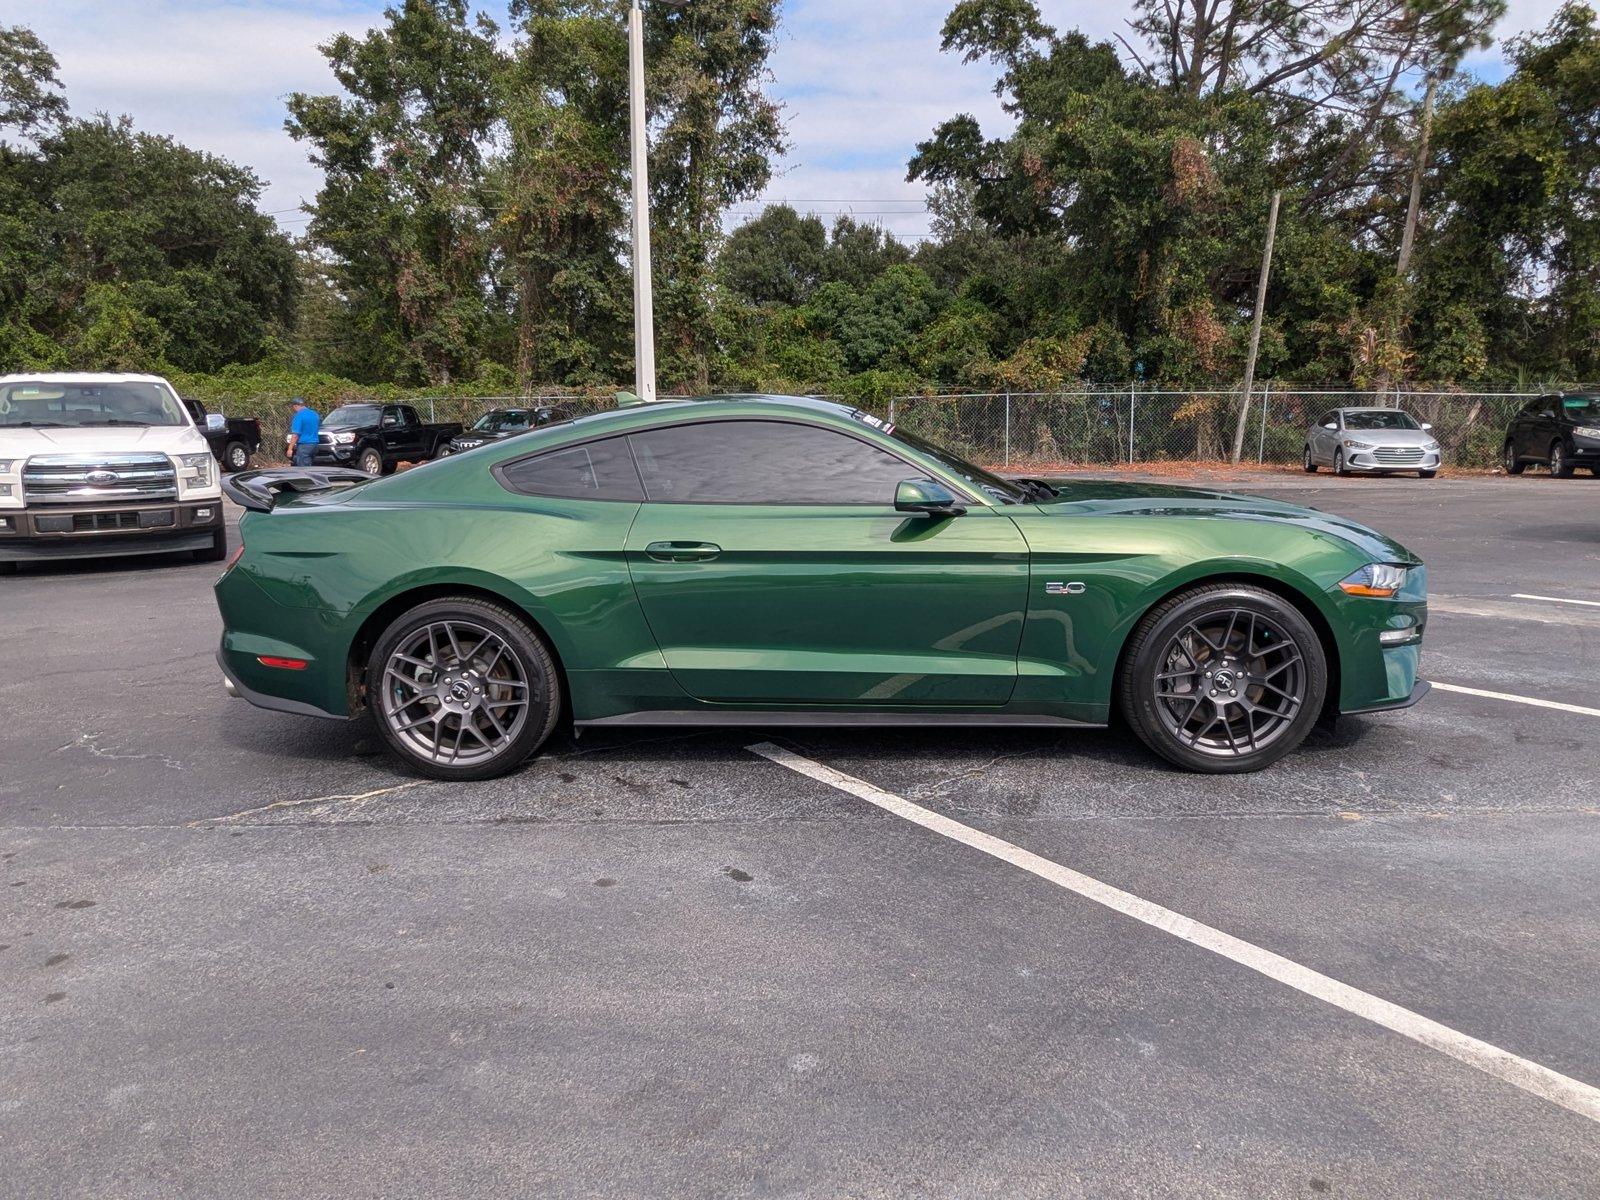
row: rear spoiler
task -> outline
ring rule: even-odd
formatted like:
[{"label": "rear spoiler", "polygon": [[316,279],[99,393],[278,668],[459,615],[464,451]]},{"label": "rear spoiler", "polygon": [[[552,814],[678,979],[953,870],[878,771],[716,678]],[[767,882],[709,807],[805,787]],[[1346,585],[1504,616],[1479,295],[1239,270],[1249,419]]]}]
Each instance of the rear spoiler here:
[{"label": "rear spoiler", "polygon": [[222,476],[221,488],[228,497],[246,509],[261,512],[270,512],[276,504],[279,493],[311,494],[330,491],[370,481],[373,477],[361,471],[345,468],[304,468],[289,467],[263,469]]}]

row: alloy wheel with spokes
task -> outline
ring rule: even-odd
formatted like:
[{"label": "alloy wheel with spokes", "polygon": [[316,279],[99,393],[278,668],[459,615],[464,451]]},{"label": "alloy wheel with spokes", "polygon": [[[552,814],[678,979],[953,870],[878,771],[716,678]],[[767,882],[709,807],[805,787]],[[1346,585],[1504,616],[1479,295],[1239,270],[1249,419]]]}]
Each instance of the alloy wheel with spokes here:
[{"label": "alloy wheel with spokes", "polygon": [[483,778],[510,770],[545,740],[554,724],[559,698],[553,663],[536,634],[512,611],[472,597],[423,604],[397,620],[378,642],[369,663],[368,696],[381,731],[391,747],[423,773],[443,778]]},{"label": "alloy wheel with spokes", "polygon": [[1118,684],[1123,712],[1147,746],[1180,765],[1205,772],[1230,773],[1260,769],[1300,744],[1322,711],[1327,685],[1326,662],[1320,639],[1300,611],[1274,593],[1245,583],[1200,586],[1167,600],[1147,615],[1131,638]]},{"label": "alloy wheel with spokes", "polygon": [[1247,608],[1218,610],[1187,624],[1169,639],[1154,680],[1158,711],[1167,730],[1200,754],[1235,757],[1267,747],[1286,732],[1306,700],[1304,660],[1298,645],[1272,620]]}]

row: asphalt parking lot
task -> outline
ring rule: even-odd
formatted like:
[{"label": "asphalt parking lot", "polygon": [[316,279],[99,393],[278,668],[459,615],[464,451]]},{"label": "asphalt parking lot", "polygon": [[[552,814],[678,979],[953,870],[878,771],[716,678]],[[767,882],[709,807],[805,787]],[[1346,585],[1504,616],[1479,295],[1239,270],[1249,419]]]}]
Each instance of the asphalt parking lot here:
[{"label": "asphalt parking lot", "polygon": [[[422,782],[398,772],[368,731],[262,711],[224,697],[215,664],[214,566],[152,560],[50,566],[0,580],[0,882],[0,1195],[11,1196],[1191,1196],[1600,1196],[1600,1121],[1577,1110],[1600,1077],[1600,480],[1539,477],[1515,479],[1272,479],[1240,486],[1362,518],[1427,559],[1433,600],[1423,670],[1434,683],[1543,701],[1546,706],[1439,688],[1417,709],[1323,726],[1300,752],[1258,776],[1216,779],[1176,773],[1119,731],[566,732],[518,775],[478,785]],[[1563,1103],[1224,956],[940,833],[750,749],[765,743],[1346,984],[1576,1083]]]}]

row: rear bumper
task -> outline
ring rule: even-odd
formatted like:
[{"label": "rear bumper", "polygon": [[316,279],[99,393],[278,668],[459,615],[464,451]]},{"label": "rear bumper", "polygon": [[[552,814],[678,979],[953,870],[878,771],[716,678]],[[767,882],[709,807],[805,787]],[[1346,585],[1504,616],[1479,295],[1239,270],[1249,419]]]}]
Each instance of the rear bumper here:
[{"label": "rear bumper", "polygon": [[329,712],[309,702],[271,695],[252,688],[242,682],[228,662],[226,648],[218,648],[217,661],[224,677],[224,688],[230,697],[243,699],[260,708],[297,715],[347,721],[349,715]]},{"label": "rear bumper", "polygon": [[14,510],[0,510],[0,561],[17,562],[175,552],[209,548],[224,522],[221,498],[205,500],[143,504],[54,505]]}]

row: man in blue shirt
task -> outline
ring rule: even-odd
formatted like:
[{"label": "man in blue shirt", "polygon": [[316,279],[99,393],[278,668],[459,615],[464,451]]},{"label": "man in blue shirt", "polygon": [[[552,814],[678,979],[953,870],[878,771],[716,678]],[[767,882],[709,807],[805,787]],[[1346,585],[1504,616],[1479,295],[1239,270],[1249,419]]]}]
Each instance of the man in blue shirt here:
[{"label": "man in blue shirt", "polygon": [[320,427],[320,418],[317,412],[308,406],[303,398],[295,397],[292,401],[293,414],[287,439],[287,446],[291,464],[298,466],[310,466],[313,462],[313,455],[318,442]]}]

